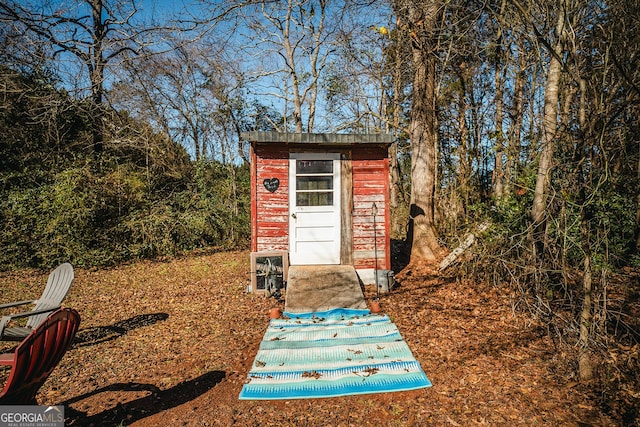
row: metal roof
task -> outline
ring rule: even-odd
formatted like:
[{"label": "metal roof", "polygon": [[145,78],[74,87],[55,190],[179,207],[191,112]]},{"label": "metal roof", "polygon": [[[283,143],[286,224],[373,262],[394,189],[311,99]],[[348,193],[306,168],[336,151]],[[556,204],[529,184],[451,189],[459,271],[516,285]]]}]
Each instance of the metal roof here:
[{"label": "metal roof", "polygon": [[391,144],[396,140],[391,134],[349,134],[327,133],[292,133],[270,132],[253,131],[251,132],[242,132],[241,137],[249,142],[270,143],[301,144],[319,144],[340,145],[363,144]]}]

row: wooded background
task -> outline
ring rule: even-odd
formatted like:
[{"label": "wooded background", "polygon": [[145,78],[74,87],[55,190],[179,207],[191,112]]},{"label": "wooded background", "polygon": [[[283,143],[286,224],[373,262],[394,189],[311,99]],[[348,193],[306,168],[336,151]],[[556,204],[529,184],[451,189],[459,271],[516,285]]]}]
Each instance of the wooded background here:
[{"label": "wooded background", "polygon": [[[595,365],[611,382],[632,378],[629,393],[615,398],[639,400],[638,353],[637,270],[640,264],[640,4],[634,0],[509,0],[470,1],[356,0],[239,0],[172,3],[171,9],[162,9],[162,3],[133,0],[39,1],[0,1],[0,222],[0,268],[49,267],[66,260],[80,266],[104,266],[137,259],[179,254],[192,249],[246,246],[249,240],[247,144],[239,135],[244,131],[392,133],[398,140],[391,148],[393,238],[407,243],[407,257],[417,263],[436,260],[481,224],[490,224],[452,273],[509,288],[518,294],[513,305],[544,321],[551,333],[574,344],[580,379],[593,378]],[[625,363],[603,364],[615,346],[627,349]]]}]

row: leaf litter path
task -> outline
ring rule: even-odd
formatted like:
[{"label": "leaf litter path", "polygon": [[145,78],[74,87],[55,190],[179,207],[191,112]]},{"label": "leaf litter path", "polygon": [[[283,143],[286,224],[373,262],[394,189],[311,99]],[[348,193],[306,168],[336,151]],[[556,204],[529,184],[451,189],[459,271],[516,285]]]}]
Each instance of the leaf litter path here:
[{"label": "leaf litter path", "polygon": [[[403,271],[397,278],[401,286],[381,299],[383,310],[391,317],[433,384],[431,389],[324,399],[272,401],[241,401],[237,399],[268,324],[268,311],[277,301],[245,293],[249,277],[249,252],[222,252],[159,262],[140,262],[111,269],[93,270],[76,269],[76,279],[64,305],[76,308],[83,318],[76,345],[69,351],[40,392],[38,400],[42,405],[65,404],[68,425],[201,426],[296,426],[533,425],[568,426],[616,424],[597,409],[589,398],[587,386],[574,383],[570,376],[572,363],[557,351],[542,327],[513,312],[508,298],[481,284],[442,280],[426,268]],[[1,302],[38,296],[47,272],[21,272],[0,275]],[[367,298],[373,297],[371,288],[364,290]]]}]

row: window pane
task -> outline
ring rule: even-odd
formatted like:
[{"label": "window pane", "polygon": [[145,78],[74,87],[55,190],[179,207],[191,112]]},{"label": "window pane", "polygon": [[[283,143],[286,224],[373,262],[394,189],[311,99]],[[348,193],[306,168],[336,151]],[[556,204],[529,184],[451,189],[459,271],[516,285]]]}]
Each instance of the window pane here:
[{"label": "window pane", "polygon": [[298,192],[296,196],[296,206],[333,206],[333,191],[329,192]]},{"label": "window pane", "polygon": [[299,176],[295,179],[297,180],[297,190],[329,190],[333,188],[333,178],[330,176]]},{"label": "window pane", "polygon": [[296,165],[296,174],[306,174],[329,173],[333,173],[333,160],[297,160]]},{"label": "window pane", "polygon": [[297,193],[296,196],[296,206],[309,206],[310,201],[309,200],[309,196],[308,198],[309,193]]}]

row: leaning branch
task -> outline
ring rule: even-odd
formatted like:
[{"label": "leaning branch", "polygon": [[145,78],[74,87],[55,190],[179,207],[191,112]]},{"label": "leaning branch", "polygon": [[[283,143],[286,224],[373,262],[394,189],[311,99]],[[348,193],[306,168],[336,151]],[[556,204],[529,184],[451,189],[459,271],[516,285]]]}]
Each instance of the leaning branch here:
[{"label": "leaning branch", "polygon": [[464,241],[446,257],[443,259],[439,265],[439,270],[442,271],[449,267],[452,264],[470,247],[471,247],[476,240],[478,234],[486,230],[489,226],[488,222],[483,222],[478,228],[475,232],[467,234]]}]

